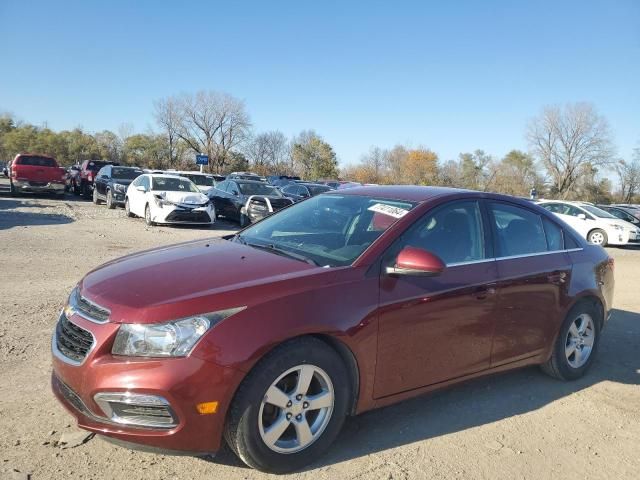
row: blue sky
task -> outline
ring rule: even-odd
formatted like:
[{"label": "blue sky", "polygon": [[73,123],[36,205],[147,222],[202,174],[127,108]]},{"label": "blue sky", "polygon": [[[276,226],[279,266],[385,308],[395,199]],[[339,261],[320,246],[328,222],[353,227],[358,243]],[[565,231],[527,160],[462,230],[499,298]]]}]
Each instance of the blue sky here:
[{"label": "blue sky", "polygon": [[90,131],[109,129],[116,131],[123,122],[132,123],[137,133],[153,127],[152,101],[163,96],[206,89],[225,91],[245,100],[256,131],[278,129],[289,135],[312,127],[334,146],[342,164],[354,162],[373,144],[388,148],[399,142],[430,147],[445,160],[478,148],[498,157],[513,148],[527,149],[524,134],[527,121],[545,105],[588,100],[610,121],[620,157],[629,158],[634,147],[640,146],[640,1],[555,1],[345,2],[263,1],[187,2],[54,1],[1,0],[0,5],[0,111],[9,111],[26,121],[60,130],[81,126]]}]

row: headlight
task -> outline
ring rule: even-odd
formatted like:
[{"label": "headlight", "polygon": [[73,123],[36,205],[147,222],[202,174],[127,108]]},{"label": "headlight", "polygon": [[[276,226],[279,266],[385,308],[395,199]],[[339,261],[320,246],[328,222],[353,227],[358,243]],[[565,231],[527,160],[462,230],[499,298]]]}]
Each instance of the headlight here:
[{"label": "headlight", "polygon": [[118,192],[123,193],[126,191],[126,187],[124,185],[118,184],[114,184],[114,190]]},{"label": "headlight", "polygon": [[166,200],[160,196],[159,195],[155,195],[154,198],[156,202],[157,205],[161,207],[173,205],[175,205],[171,202]]},{"label": "headlight", "polygon": [[247,307],[234,308],[195,316],[160,324],[122,324],[119,329],[111,353],[115,355],[153,357],[183,357],[189,355],[198,340],[212,327],[226,318],[243,310]]},{"label": "headlight", "polygon": [[624,230],[623,227],[617,224],[610,224],[610,226],[616,230],[620,230],[620,231]]}]

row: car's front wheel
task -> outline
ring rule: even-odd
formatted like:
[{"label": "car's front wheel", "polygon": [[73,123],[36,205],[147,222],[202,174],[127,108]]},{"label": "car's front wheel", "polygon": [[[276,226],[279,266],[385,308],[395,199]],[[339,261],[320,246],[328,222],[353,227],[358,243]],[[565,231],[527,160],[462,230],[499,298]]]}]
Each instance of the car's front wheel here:
[{"label": "car's front wheel", "polygon": [[605,231],[601,229],[595,229],[588,233],[587,239],[590,243],[598,245],[603,246],[603,247],[607,245],[608,241],[607,235]]},{"label": "car's front wheel", "polygon": [[129,217],[134,217],[135,215],[131,212],[129,198],[127,197],[125,201],[125,212],[128,218]]},{"label": "car's front wheel", "polygon": [[541,366],[544,372],[556,378],[563,380],[574,380],[583,376],[591,365],[595,357],[599,343],[602,320],[600,308],[588,301],[583,301],[574,306],[565,319],[556,340],[551,357]]},{"label": "car's front wheel", "polygon": [[145,208],[145,221],[148,226],[154,226],[157,224],[156,223],[152,221],[150,206],[147,204]]},{"label": "car's front wheel", "polygon": [[106,200],[106,205],[108,209],[115,209],[116,206],[113,200],[111,189],[107,191]]},{"label": "car's front wheel", "polygon": [[336,351],[321,340],[305,337],[282,344],[262,359],[241,384],[231,406],[225,430],[225,436],[228,444],[247,465],[265,472],[282,473],[300,469],[317,459],[335,440],[344,422],[352,396],[352,391],[344,363]]}]

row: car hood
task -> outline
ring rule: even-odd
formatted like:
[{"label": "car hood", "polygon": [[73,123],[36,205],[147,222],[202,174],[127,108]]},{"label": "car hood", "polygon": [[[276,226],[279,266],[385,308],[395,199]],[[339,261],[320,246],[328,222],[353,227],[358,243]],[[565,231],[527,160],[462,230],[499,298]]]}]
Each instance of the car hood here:
[{"label": "car hood", "polygon": [[634,231],[638,228],[637,227],[631,223],[620,219],[601,219],[604,221],[609,225],[617,225],[621,226],[624,230]]},{"label": "car hood", "polygon": [[151,193],[154,195],[158,195],[169,201],[174,203],[189,204],[200,204],[205,203],[209,201],[209,197],[202,193],[185,192],[173,191],[152,191]]},{"label": "car hood", "polygon": [[319,271],[327,270],[303,262],[263,251],[238,243],[217,239],[209,239],[190,242],[133,254],[107,263],[90,272],[80,283],[81,294],[92,302],[111,310],[110,321],[121,323],[154,323],[229,308],[251,305],[252,299],[249,290],[258,288],[260,298],[281,294],[275,283]]}]

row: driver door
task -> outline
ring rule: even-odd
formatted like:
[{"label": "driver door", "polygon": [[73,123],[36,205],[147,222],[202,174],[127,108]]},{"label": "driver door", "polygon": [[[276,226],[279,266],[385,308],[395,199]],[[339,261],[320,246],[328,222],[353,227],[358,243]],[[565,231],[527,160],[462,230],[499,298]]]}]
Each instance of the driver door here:
[{"label": "driver door", "polygon": [[[452,201],[425,215],[404,233],[383,259],[380,281],[379,332],[374,397],[378,398],[434,384],[489,368],[496,309],[496,292],[497,270],[492,251],[489,231],[480,201]],[[385,267],[393,264],[397,255],[406,246],[417,247],[438,255],[447,266],[439,276],[391,276],[385,273]]]}]

